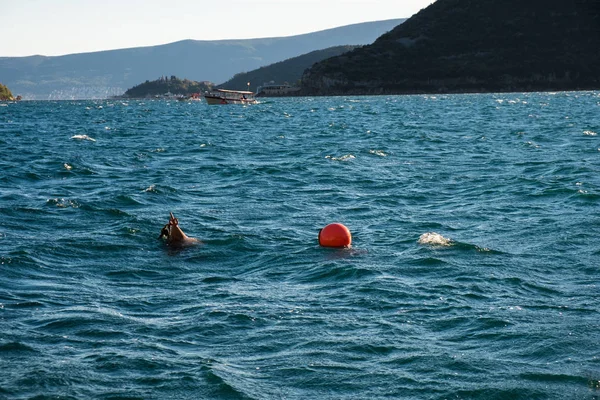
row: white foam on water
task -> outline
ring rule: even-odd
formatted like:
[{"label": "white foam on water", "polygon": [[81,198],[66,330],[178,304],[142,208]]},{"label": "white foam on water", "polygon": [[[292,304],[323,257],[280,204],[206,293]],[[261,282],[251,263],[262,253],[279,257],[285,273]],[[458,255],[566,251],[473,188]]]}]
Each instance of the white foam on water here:
[{"label": "white foam on water", "polygon": [[441,235],[435,232],[428,232],[421,235],[418,240],[418,243],[424,245],[448,246],[452,246],[452,240]]},{"label": "white foam on water", "polygon": [[369,153],[372,154],[377,155],[381,157],[386,157],[387,155],[384,151],[380,150],[369,150]]},{"label": "white foam on water", "polygon": [[329,155],[324,158],[329,159],[336,161],[348,161],[356,158],[354,155],[350,154],[339,157],[337,157],[329,156]]},{"label": "white foam on water", "polygon": [[76,201],[63,198],[55,198],[53,199],[48,199],[46,203],[49,205],[51,205],[55,206],[59,208],[79,208],[79,203]]},{"label": "white foam on water", "polygon": [[75,135],[71,137],[71,139],[86,140],[95,142],[97,140],[93,138],[88,136],[89,135]]}]

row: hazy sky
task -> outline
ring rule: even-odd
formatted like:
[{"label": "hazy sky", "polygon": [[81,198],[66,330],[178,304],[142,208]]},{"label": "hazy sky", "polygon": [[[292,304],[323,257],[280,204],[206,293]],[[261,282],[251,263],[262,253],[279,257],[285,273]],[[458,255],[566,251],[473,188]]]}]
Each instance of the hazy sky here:
[{"label": "hazy sky", "polygon": [[163,44],[185,39],[208,40],[291,36],[355,23],[408,17],[431,4],[434,0],[0,0],[0,12],[4,29],[0,41],[0,56],[57,55]]}]

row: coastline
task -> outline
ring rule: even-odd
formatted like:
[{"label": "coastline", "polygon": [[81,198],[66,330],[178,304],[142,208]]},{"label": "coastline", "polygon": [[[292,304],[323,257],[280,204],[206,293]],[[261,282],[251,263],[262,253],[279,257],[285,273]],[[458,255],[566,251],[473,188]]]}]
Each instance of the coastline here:
[{"label": "coastline", "polygon": [[358,96],[362,95],[369,96],[374,96],[381,95],[385,96],[396,95],[420,95],[463,94],[482,94],[505,93],[534,93],[587,91],[591,91],[600,90],[600,83],[589,84],[573,86],[561,85],[556,85],[539,87],[535,87],[531,85],[514,87],[516,86],[493,88],[470,87],[448,88],[447,87],[429,88],[394,89],[378,88],[363,88],[320,90],[303,89],[297,94],[279,96],[277,97],[312,96],[344,96],[349,95]]},{"label": "coastline", "polygon": [[[301,91],[288,94],[266,95],[257,96],[257,99],[288,98],[331,97],[356,96],[363,97],[372,96],[402,96],[425,95],[496,94],[521,93],[550,93],[587,92],[600,91],[600,85],[596,86],[568,88],[545,87],[547,88],[508,88],[500,90],[470,89],[442,90],[405,90],[401,91],[387,90],[377,90],[373,89],[367,90],[356,90],[348,91],[334,90],[327,92],[303,92]],[[7,99],[0,99],[0,102],[17,102],[28,101],[45,102],[68,101],[102,101],[106,100],[119,101],[159,101],[164,100],[187,101],[201,101],[201,99],[189,98],[180,98],[157,96],[137,97],[113,96],[102,98],[58,99],[24,99],[19,96],[17,98]]]},{"label": "coastline", "polygon": [[582,88],[544,88],[540,89],[524,88],[508,88],[504,90],[497,90],[471,89],[438,91],[430,90],[420,90],[388,91],[384,90],[346,91],[342,91],[318,92],[314,93],[310,92],[305,92],[293,94],[267,95],[260,96],[260,98],[278,98],[301,97],[329,97],[352,96],[395,96],[428,95],[482,94],[527,93],[580,92],[600,91],[600,85],[596,87]]}]

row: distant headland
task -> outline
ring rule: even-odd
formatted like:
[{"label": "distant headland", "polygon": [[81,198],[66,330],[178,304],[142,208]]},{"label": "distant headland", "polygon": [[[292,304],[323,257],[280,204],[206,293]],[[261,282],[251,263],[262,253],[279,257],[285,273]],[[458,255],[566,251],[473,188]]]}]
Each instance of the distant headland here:
[{"label": "distant headland", "polygon": [[225,83],[218,85],[208,81],[196,81],[185,79],[181,79],[175,76],[162,76],[158,79],[153,81],[146,81],[129,89],[123,94],[111,98],[129,98],[133,99],[150,98],[173,98],[182,99],[198,97],[203,93],[215,89],[248,90],[256,92],[259,96],[278,97],[291,96],[297,93],[302,73],[316,62],[342,54],[358,47],[353,45],[336,46],[321,50],[317,50],[300,56],[291,58],[247,72],[239,73]]},{"label": "distant headland", "polygon": [[600,89],[600,5],[597,0],[504,0],[439,0],[377,39],[374,43],[317,63],[302,75],[302,95],[390,94],[583,90]]},{"label": "distant headland", "polygon": [[0,84],[0,101],[17,101],[21,100],[21,96],[18,96],[14,97],[12,93],[8,87],[2,84]]},{"label": "distant headland", "polygon": [[138,99],[149,98],[176,98],[180,99],[191,98],[199,98],[202,93],[211,89],[214,85],[210,82],[206,81],[199,82],[186,79],[181,79],[173,75],[171,76],[162,76],[156,80],[152,81],[148,80],[127,90],[122,96],[116,96],[122,98]]}]

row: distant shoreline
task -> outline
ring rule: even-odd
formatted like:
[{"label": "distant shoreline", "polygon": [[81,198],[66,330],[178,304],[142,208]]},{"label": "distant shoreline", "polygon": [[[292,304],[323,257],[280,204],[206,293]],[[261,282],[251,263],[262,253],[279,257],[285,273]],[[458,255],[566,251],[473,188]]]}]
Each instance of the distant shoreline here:
[{"label": "distant shoreline", "polygon": [[[600,88],[580,89],[555,89],[533,90],[516,90],[494,91],[449,91],[444,92],[422,91],[395,93],[344,93],[322,94],[283,95],[269,96],[262,96],[257,99],[287,98],[331,97],[342,97],[347,96],[366,97],[397,96],[441,95],[456,95],[479,94],[491,94],[546,93],[560,93],[589,92],[600,91]],[[93,98],[71,99],[42,99],[0,100],[0,102],[14,102],[18,101],[23,102],[57,102],[80,101],[103,101],[107,100],[118,101],[182,101],[175,98],[148,98],[144,97],[140,98],[110,97],[105,98]]]},{"label": "distant shoreline", "polygon": [[273,96],[261,96],[261,98],[295,97],[331,97],[354,96],[400,96],[423,95],[444,95],[467,94],[495,94],[518,93],[535,93],[568,92],[583,92],[600,91],[600,87],[595,88],[581,88],[559,89],[547,88],[549,89],[511,89],[494,91],[480,90],[433,91],[410,91],[394,92],[394,91],[379,93],[371,93],[363,92],[359,93],[355,92],[341,92],[327,93],[305,94],[289,94]]}]

